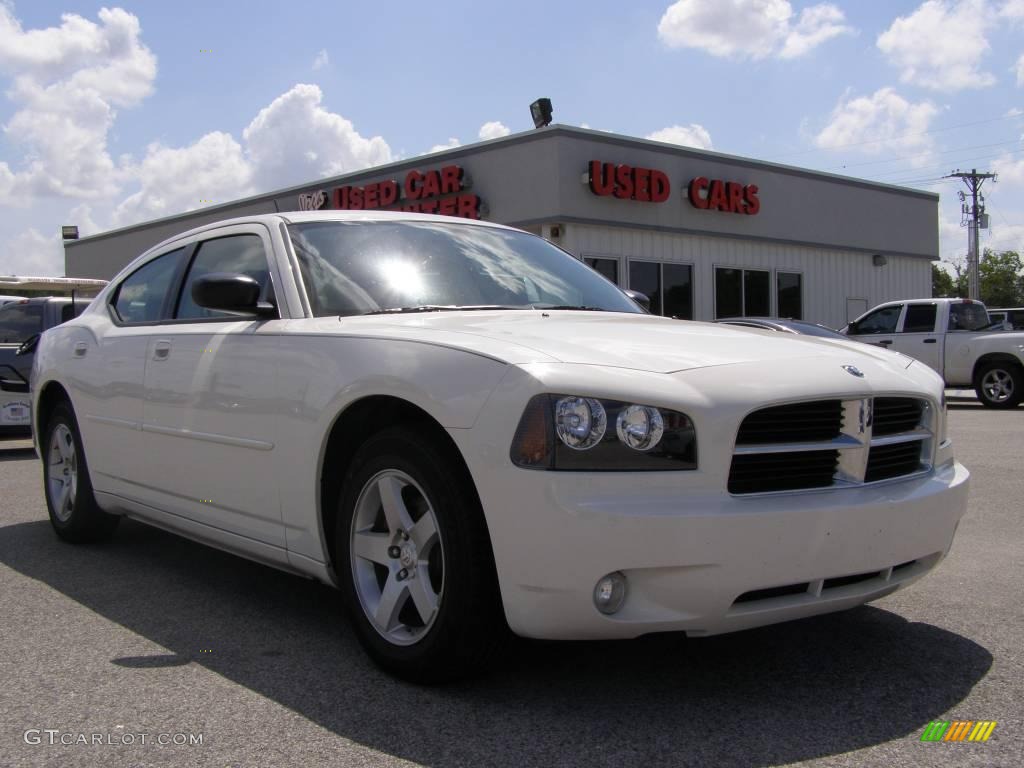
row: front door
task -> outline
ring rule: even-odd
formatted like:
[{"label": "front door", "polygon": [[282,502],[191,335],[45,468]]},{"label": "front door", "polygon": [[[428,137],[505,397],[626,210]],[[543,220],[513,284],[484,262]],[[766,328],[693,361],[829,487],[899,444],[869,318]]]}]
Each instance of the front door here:
[{"label": "front door", "polygon": [[894,337],[894,342],[890,348],[921,361],[937,372],[942,374],[942,360],[943,340],[941,335],[935,332],[937,313],[937,303],[927,304],[908,304],[899,331]]},{"label": "front door", "polygon": [[277,442],[278,406],[273,365],[280,340],[275,331],[282,321],[241,318],[197,306],[190,295],[193,281],[211,272],[244,273],[259,280],[267,297],[272,291],[267,259],[270,243],[264,228],[256,224],[216,231],[218,236],[200,241],[189,266],[172,319],[150,338],[145,371],[146,399],[143,410],[143,437],[149,462],[145,482],[154,492],[154,505],[163,510],[223,530],[278,547],[285,548],[276,470],[279,453]]}]

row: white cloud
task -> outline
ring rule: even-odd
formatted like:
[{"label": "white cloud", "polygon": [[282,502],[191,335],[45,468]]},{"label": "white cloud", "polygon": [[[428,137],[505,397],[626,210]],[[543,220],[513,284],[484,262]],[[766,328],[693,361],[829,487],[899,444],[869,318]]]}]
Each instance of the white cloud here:
[{"label": "white cloud", "polygon": [[994,75],[979,69],[982,58],[990,47],[986,38],[986,31],[991,22],[991,14],[984,0],[962,0],[954,4],[943,0],[927,0],[909,16],[899,17],[877,38],[877,45],[890,62],[901,69],[900,81],[937,90],[950,91],[991,86],[995,83]]},{"label": "white cloud", "polygon": [[65,276],[63,245],[59,233],[55,232],[51,237],[46,237],[34,228],[29,228],[8,240],[0,258],[0,270],[3,274],[14,275],[53,276]]},{"label": "white cloud", "polygon": [[481,140],[486,140],[503,137],[509,135],[512,131],[499,121],[490,121],[483,124],[480,129],[478,135]]},{"label": "white cloud", "polygon": [[1024,19],[1024,0],[1007,0],[1004,5],[1000,8],[999,16],[1013,20],[1019,20]]},{"label": "white cloud", "polygon": [[844,13],[833,4],[823,3],[805,8],[793,25],[793,9],[788,0],[719,0],[713,3],[702,0],[677,0],[663,15],[658,26],[658,38],[671,47],[686,47],[700,49],[715,56],[758,59],[774,56],[782,58],[795,58],[806,54],[822,43],[839,35],[854,32],[846,23]]},{"label": "white cloud", "polygon": [[317,54],[312,64],[312,70],[315,71],[327,66],[329,63],[329,57],[326,49],[321,49]]},{"label": "white cloud", "polygon": [[425,154],[430,154],[455,148],[461,146],[461,142],[455,137],[450,137],[448,142],[432,146]]},{"label": "white cloud", "polygon": [[88,198],[116,193],[119,170],[107,152],[106,138],[116,116],[116,108],[134,106],[151,93],[156,73],[156,58],[140,41],[140,26],[137,17],[121,9],[100,9],[98,24],[72,13],[63,15],[61,27],[25,31],[9,6],[0,2],[0,71],[14,79],[7,95],[18,107],[3,129],[11,143],[24,148],[23,168],[13,170],[7,162],[0,162],[0,201],[17,204],[42,195]]},{"label": "white cloud", "polygon": [[712,149],[712,142],[710,134],[702,125],[692,123],[687,126],[673,125],[647,135],[646,138],[651,140],[704,149]]},{"label": "white cloud", "polygon": [[[932,140],[926,135],[931,121],[940,110],[928,101],[913,103],[900,96],[891,88],[882,88],[870,96],[851,98],[844,96],[830,115],[828,124],[814,139],[815,145],[823,149],[830,149],[855,146],[857,150],[874,155],[883,150],[915,151],[929,150]],[[916,158],[923,164],[927,159]]]},{"label": "white cloud", "polygon": [[353,129],[352,122],[321,107],[322,93],[316,85],[298,84],[260,111],[243,132],[241,144],[228,132],[210,132],[188,146],[174,148],[155,143],[148,147],[145,159],[131,167],[131,176],[139,188],[119,204],[113,213],[113,223],[117,226],[191,210],[253,194],[389,162],[392,158],[390,147],[381,137],[365,138]]},{"label": "white cloud", "polygon": [[392,152],[386,141],[380,136],[367,138],[358,133],[351,122],[340,115],[329,111],[322,106],[322,92],[318,86],[306,84],[297,84],[262,110],[243,132],[247,158],[252,165],[253,181],[258,190],[267,190],[304,182],[314,178],[336,175],[392,161]]},{"label": "white cloud", "polygon": [[1017,159],[1008,154],[1002,156],[994,161],[992,165],[992,170],[997,174],[1001,192],[1003,187],[1010,186],[1019,186],[1024,187],[1024,158]]},{"label": "white cloud", "polygon": [[1018,86],[1024,86],[1024,54],[1021,54],[1016,63],[1015,70],[1016,68],[1016,82]]},{"label": "white cloud", "polygon": [[204,199],[222,203],[251,193],[253,172],[245,157],[241,146],[228,133],[215,132],[207,134],[188,147],[170,148],[157,143],[151,144],[144,159],[132,171],[139,184],[138,191],[126,198],[115,208],[112,218],[114,226],[123,226],[145,220],[171,215],[205,206]]}]

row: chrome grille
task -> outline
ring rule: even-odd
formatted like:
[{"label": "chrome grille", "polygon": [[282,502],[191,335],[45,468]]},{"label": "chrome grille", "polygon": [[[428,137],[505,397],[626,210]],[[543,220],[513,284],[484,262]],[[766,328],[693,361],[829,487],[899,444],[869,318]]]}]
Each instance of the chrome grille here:
[{"label": "chrome grille", "polygon": [[739,428],[728,483],[728,492],[739,495],[858,485],[910,475],[929,469],[933,438],[932,410],[927,401],[919,398],[895,396],[841,400],[826,400],[792,403],[761,409],[748,415]]}]

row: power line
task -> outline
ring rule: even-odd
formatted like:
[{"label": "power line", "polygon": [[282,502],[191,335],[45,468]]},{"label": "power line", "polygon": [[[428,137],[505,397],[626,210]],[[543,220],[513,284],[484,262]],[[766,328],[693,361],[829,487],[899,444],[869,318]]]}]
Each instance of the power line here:
[{"label": "power line", "polygon": [[947,150],[922,152],[917,154],[897,157],[880,160],[867,161],[858,163],[847,164],[833,167],[827,170],[838,170],[869,165],[874,165],[907,160],[918,157],[927,157],[935,155],[942,155],[949,154],[971,150],[1022,143],[1021,138],[1016,138],[1008,141],[964,147]]},{"label": "power line", "polygon": [[932,134],[1011,119],[1020,118],[1019,114],[1008,114],[1003,116],[942,127],[921,132],[910,133],[878,139],[856,142],[778,155],[774,157],[779,158],[791,157],[826,151],[878,143],[889,142],[900,139]]}]

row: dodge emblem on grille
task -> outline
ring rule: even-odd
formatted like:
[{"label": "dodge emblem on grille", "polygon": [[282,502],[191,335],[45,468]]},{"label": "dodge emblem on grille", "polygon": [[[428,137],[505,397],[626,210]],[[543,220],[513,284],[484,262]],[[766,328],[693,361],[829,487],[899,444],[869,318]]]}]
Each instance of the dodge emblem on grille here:
[{"label": "dodge emblem on grille", "polygon": [[843,365],[842,368],[850,374],[860,378],[864,378],[864,373],[856,367],[851,365]]}]

